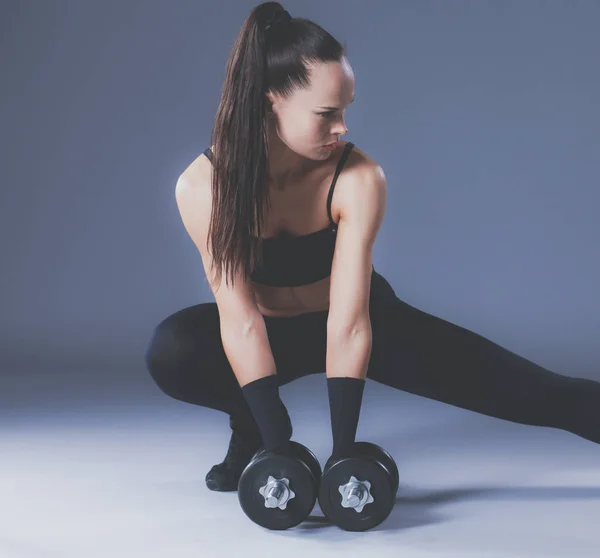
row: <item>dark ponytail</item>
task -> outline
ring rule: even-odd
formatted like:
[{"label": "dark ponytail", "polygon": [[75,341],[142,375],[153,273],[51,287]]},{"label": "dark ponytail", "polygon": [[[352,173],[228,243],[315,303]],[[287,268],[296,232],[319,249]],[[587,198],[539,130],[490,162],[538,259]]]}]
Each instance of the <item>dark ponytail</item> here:
[{"label": "dark ponytail", "polygon": [[279,2],[264,2],[253,9],[243,24],[227,61],[225,78],[211,136],[211,144],[216,145],[213,161],[212,197],[213,203],[207,246],[211,252],[215,274],[213,283],[218,289],[224,271],[226,284],[234,285],[236,273],[248,279],[253,269],[262,263],[262,247],[260,239],[270,205],[268,185],[268,130],[267,121],[268,105],[267,90],[287,99],[296,89],[309,87],[309,64],[323,62],[339,62],[344,55],[344,46],[322,28],[309,20],[296,18],[290,20]]}]

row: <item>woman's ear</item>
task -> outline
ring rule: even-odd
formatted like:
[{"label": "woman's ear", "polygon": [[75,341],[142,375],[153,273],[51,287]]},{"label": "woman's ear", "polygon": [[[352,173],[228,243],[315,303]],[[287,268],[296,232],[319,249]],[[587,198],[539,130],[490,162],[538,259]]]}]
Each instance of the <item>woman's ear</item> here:
[{"label": "woman's ear", "polygon": [[267,113],[273,113],[273,98],[272,94],[269,92],[265,94],[266,100],[265,98],[266,109]]}]

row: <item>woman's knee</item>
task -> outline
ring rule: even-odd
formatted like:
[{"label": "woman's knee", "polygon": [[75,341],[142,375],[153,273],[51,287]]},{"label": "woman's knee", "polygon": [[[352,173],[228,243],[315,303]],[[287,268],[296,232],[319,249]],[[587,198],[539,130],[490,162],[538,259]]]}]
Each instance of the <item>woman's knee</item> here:
[{"label": "woman's knee", "polygon": [[173,343],[177,341],[169,327],[164,327],[161,322],[153,331],[144,355],[145,365],[152,376],[170,363],[170,356],[173,352]]},{"label": "woman's knee", "polygon": [[181,350],[181,340],[173,329],[160,323],[154,330],[144,356],[146,367],[151,377],[161,390],[167,394],[171,394],[173,385],[176,381],[178,355],[178,351]]},{"label": "woman's knee", "polygon": [[211,308],[204,305],[198,305],[175,313],[163,320],[153,331],[144,355],[146,367],[156,384],[165,392],[171,392],[175,391],[174,385],[181,383],[182,377],[190,374],[193,368],[195,376],[201,372],[201,361],[205,359],[210,361],[213,357],[206,353],[215,350],[214,344],[218,341],[219,330],[218,323],[214,324],[214,315]]}]

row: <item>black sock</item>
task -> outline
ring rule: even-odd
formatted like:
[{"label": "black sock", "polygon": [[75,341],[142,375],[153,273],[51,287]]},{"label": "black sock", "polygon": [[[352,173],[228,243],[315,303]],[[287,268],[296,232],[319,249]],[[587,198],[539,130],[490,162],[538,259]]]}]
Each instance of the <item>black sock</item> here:
[{"label": "black sock", "polygon": [[263,445],[259,428],[245,399],[242,396],[242,403],[238,409],[230,414],[229,423],[231,430],[239,434],[252,445]]},{"label": "black sock", "polygon": [[285,453],[289,452],[289,442],[292,433],[290,417],[279,395],[279,385],[277,375],[270,375],[251,382],[245,385],[241,389],[258,427],[265,449],[272,452]]},{"label": "black sock", "polygon": [[350,455],[355,439],[365,383],[364,379],[348,377],[328,377],[327,383],[330,408],[331,426],[333,441],[332,457],[338,458]]}]

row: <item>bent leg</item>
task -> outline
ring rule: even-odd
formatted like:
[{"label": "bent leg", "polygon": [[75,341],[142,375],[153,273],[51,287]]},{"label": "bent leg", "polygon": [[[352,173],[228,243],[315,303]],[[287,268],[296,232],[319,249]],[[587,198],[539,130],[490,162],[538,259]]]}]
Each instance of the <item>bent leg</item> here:
[{"label": "bent leg", "polygon": [[[237,379],[224,351],[220,333],[220,319],[216,303],[204,303],[182,309],[163,320],[155,329],[145,355],[146,366],[157,385],[164,393],[178,400],[226,412],[236,421],[243,425],[247,420],[254,421]],[[271,348],[276,365],[279,385],[284,385],[305,375],[325,371],[326,331],[326,311],[287,318],[276,318],[264,317]]]},{"label": "bent leg", "polygon": [[[226,355],[221,341],[219,312],[216,303],[205,303],[183,309],[162,321],[155,329],[145,355],[146,365],[152,377],[160,389],[168,395],[182,401],[222,411],[229,414],[232,434],[226,456],[222,462],[215,465],[208,471],[205,481],[209,490],[226,491],[237,490],[240,475],[256,450],[263,443],[261,433]],[[264,318],[277,371],[277,381],[281,385],[309,373],[318,372],[324,362],[325,342],[322,335],[326,329],[325,315],[318,314],[286,319]],[[288,415],[289,427],[293,427]]]},{"label": "bent leg", "polygon": [[216,303],[204,303],[185,308],[171,315],[161,322],[155,329],[145,355],[146,366],[158,387],[169,396],[181,401],[222,411],[234,417],[240,417],[240,422],[251,417],[234,373],[225,355],[221,341],[219,316]]},{"label": "bent leg", "polygon": [[600,444],[600,384],[591,380],[570,377],[552,372],[508,350],[478,334],[417,309],[395,297],[388,296],[387,307],[380,322],[381,326],[373,335],[379,335],[379,354],[368,374],[371,379],[395,388],[489,416],[521,424],[551,427],[565,430]]}]

